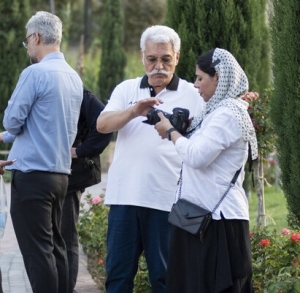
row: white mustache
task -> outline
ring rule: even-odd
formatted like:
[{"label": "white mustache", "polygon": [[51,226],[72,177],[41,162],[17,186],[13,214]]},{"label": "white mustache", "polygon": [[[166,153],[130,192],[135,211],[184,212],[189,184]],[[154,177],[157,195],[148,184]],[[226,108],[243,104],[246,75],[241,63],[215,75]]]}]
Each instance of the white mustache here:
[{"label": "white mustache", "polygon": [[167,76],[171,73],[169,71],[161,70],[157,70],[155,69],[150,72],[146,72],[147,75],[150,76],[157,74],[162,74]]}]

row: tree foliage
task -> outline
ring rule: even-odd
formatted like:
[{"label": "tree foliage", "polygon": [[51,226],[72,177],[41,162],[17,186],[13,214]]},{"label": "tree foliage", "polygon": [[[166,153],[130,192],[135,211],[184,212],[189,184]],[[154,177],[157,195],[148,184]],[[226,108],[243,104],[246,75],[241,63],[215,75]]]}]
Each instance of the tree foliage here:
[{"label": "tree foliage", "polygon": [[277,144],[278,159],[281,170],[281,181],[283,190],[287,200],[288,210],[297,223],[298,227],[300,226],[300,153],[299,149],[300,143],[300,129],[299,125],[300,117],[300,81],[299,77],[300,69],[300,2],[297,0],[291,0],[287,2],[282,0],[273,0],[273,10],[271,16],[271,39],[273,54],[273,59],[274,91],[271,101],[271,116],[278,137]]},{"label": "tree foliage", "polygon": [[167,6],[165,0],[123,0],[124,18],[124,46],[126,50],[139,50],[139,43],[140,37],[143,31],[148,27],[152,25],[161,24],[164,22],[165,14]]},{"label": "tree foliage", "polygon": [[102,44],[102,52],[100,69],[99,78],[99,82],[100,98],[104,103],[108,100],[114,87],[124,79],[124,73],[126,62],[126,58],[125,53],[122,46],[123,42],[123,15],[121,9],[121,4],[120,0],[109,0],[111,1],[106,1],[104,9],[105,9],[105,13],[103,17],[102,26],[103,33]]},{"label": "tree foliage", "polygon": [[104,15],[104,3],[107,1],[89,0],[78,0],[74,1],[71,1],[71,14],[69,36],[69,43],[72,45],[78,45],[81,35],[84,35],[84,44],[85,52],[88,52],[93,43],[97,42],[98,44],[102,33],[101,25],[101,21]]},{"label": "tree foliage", "polygon": [[62,48],[63,52],[68,45],[69,33],[69,32],[71,24],[71,0],[56,0],[54,1],[55,9],[54,13],[61,19],[63,26]]},{"label": "tree foliage", "polygon": [[[139,50],[139,41],[142,31],[149,26],[155,24],[160,24],[164,22],[166,10],[166,0],[121,0],[121,7],[124,17],[123,23],[124,33],[123,45],[126,51]],[[106,2],[110,2],[112,0],[83,0],[75,0],[71,2],[71,27],[76,26],[76,29],[72,29],[69,31],[70,41],[74,44],[78,44],[81,35],[84,33],[85,37],[85,51],[87,52],[93,42],[99,43],[105,33],[101,21],[105,15],[105,8]],[[34,1],[42,1],[40,0],[31,0]]]},{"label": "tree foliage", "polygon": [[194,80],[195,65],[197,57],[202,53],[216,47],[227,49],[236,57],[248,76],[251,90],[260,91],[268,87],[269,79],[269,51],[268,32],[265,19],[266,0],[222,0],[218,1],[204,0],[168,0],[168,9],[166,19],[166,23],[178,32],[182,41],[181,53],[182,57],[177,67],[177,71],[178,75],[190,81]]},{"label": "tree foliage", "polygon": [[0,74],[1,78],[0,87],[1,96],[0,97],[0,119],[3,120],[3,113],[7,105],[7,103],[15,87],[21,72],[29,63],[29,59],[26,53],[26,49],[23,47],[22,42],[26,35],[26,31],[25,26],[28,20],[30,13],[29,1],[26,0],[18,1],[1,0],[0,5],[0,35],[1,39],[0,54],[1,65]]}]

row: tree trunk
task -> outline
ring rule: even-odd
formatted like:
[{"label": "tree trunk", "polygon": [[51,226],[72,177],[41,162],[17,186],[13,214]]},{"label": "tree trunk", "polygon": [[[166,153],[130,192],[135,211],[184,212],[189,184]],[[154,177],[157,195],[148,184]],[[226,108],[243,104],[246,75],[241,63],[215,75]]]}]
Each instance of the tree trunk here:
[{"label": "tree trunk", "polygon": [[256,185],[256,189],[258,198],[258,209],[257,213],[256,224],[265,227],[266,225],[265,203],[264,198],[264,181],[263,162],[263,158],[260,153],[257,160],[258,161],[253,162],[254,172],[254,176]]},{"label": "tree trunk", "polygon": [[85,54],[87,53],[91,45],[92,41],[92,1],[90,0],[85,0],[84,3],[84,50]]},{"label": "tree trunk", "polygon": [[50,0],[50,12],[53,14],[55,14],[55,5],[54,0]]}]

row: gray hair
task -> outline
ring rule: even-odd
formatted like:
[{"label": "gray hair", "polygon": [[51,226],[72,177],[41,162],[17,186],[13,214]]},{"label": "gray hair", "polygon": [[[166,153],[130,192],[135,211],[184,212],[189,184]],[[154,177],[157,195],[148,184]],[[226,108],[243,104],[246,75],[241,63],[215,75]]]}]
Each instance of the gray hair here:
[{"label": "gray hair", "polygon": [[26,28],[29,34],[31,34],[35,32],[37,32],[42,39],[44,44],[47,45],[60,45],[62,36],[62,23],[60,19],[55,15],[51,13],[43,11],[37,11],[36,14],[31,17],[27,23],[25,28]]},{"label": "gray hair", "polygon": [[171,43],[173,48],[174,53],[176,53],[180,52],[181,41],[179,35],[171,28],[166,26],[160,25],[155,25],[146,29],[143,33],[140,40],[140,47],[142,52],[144,52],[146,47],[146,42],[149,41],[156,44],[159,43],[168,44],[166,43]]}]

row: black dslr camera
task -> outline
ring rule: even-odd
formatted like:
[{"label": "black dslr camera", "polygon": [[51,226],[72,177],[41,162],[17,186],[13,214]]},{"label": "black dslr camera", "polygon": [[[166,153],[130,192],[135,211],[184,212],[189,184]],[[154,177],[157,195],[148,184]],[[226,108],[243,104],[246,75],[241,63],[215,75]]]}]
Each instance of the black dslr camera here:
[{"label": "black dslr camera", "polygon": [[179,133],[184,134],[186,133],[186,129],[188,128],[189,124],[189,111],[188,109],[180,108],[177,107],[172,110],[174,114],[170,114],[156,108],[151,108],[148,112],[146,116],[147,118],[148,119],[142,122],[152,125],[154,125],[160,121],[158,114],[160,111],[165,116]]}]

